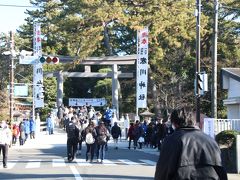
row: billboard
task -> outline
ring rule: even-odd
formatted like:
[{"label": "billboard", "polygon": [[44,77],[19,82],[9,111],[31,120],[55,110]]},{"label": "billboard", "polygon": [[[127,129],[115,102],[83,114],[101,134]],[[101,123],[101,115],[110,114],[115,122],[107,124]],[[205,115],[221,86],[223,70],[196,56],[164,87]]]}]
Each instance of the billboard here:
[{"label": "billboard", "polygon": [[102,106],[106,105],[106,99],[104,98],[69,98],[69,106],[85,106],[83,105],[88,106],[90,105],[95,106]]}]

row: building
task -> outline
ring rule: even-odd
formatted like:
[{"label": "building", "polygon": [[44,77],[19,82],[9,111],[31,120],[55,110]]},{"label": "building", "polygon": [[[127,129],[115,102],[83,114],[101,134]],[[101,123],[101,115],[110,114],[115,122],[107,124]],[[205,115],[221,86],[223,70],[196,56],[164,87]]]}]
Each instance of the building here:
[{"label": "building", "polygon": [[223,100],[224,105],[227,107],[227,119],[240,119],[240,68],[222,68],[221,71],[222,85],[222,89],[226,89],[228,92],[227,99]]}]

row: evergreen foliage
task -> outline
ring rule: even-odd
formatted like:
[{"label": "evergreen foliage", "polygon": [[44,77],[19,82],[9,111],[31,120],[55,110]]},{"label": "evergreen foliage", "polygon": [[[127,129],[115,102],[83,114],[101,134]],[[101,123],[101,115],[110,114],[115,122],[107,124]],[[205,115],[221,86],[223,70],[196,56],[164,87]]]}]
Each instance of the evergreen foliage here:
[{"label": "evergreen foliage", "polygon": [[[158,108],[164,111],[181,106],[195,107],[194,84],[196,57],[196,17],[194,16],[195,4],[195,0],[180,0],[178,1],[166,0],[70,0],[31,0],[32,4],[39,7],[39,8],[25,12],[30,16],[26,19],[26,23],[19,27],[18,31],[19,41],[16,45],[19,50],[32,50],[33,22],[37,22],[41,23],[43,39],[42,44],[44,54],[75,56],[77,60],[73,63],[55,66],[56,65],[44,65],[44,71],[53,71],[57,70],[74,71],[82,70],[81,59],[91,56],[126,55],[136,54],[137,45],[136,40],[137,29],[138,30],[145,26],[149,26],[149,61],[150,67],[149,80],[151,83],[148,89],[149,98],[158,97],[155,101],[150,99],[148,104],[150,109]],[[240,30],[239,15],[240,4],[238,0],[222,0],[219,12],[218,53],[218,82],[220,82],[220,69],[223,67],[235,67],[239,66],[240,47],[239,34]],[[211,64],[213,41],[213,19],[214,7],[212,1],[203,1],[202,7],[201,24],[201,71],[206,71],[209,76],[209,83],[211,83]],[[89,79],[90,80],[68,78],[65,82],[64,86],[65,104],[68,97],[90,97],[86,89],[92,88],[92,97],[107,97],[108,101],[111,101],[111,83],[108,78],[103,80]],[[130,111],[134,113],[135,95],[135,80],[120,80],[121,93],[122,112]],[[209,84],[209,92],[202,98],[201,105],[201,112],[210,116],[211,97]],[[218,108],[220,117],[226,115],[222,101],[227,93],[218,91]],[[120,71],[131,72],[135,72],[135,67],[121,67]],[[54,93],[46,96],[48,102],[56,100],[50,98]],[[156,84],[157,91],[153,92],[151,85]],[[95,67],[96,73],[102,68],[109,68],[107,67]],[[125,110],[124,107],[130,107]]]}]

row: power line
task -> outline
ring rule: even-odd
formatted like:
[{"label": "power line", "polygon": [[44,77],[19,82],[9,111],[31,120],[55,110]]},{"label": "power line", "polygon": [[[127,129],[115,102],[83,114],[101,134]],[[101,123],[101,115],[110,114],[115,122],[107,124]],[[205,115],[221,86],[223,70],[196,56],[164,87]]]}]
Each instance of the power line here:
[{"label": "power line", "polygon": [[39,8],[36,6],[22,5],[8,4],[0,4],[0,6],[7,7],[16,7],[19,8],[17,7],[24,8]]}]

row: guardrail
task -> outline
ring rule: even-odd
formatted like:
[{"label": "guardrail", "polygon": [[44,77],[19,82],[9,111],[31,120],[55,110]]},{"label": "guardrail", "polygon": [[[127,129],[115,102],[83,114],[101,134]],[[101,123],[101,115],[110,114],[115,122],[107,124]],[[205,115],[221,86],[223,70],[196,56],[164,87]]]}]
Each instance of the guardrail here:
[{"label": "guardrail", "polygon": [[204,118],[204,122],[203,131],[207,134],[214,138],[217,134],[225,130],[232,130],[239,131],[240,133],[240,119],[220,119],[208,118]]},{"label": "guardrail", "polygon": [[232,130],[239,131],[240,133],[240,119],[215,119],[214,123],[215,129],[215,134],[217,134],[221,132],[221,131],[228,130]]}]

